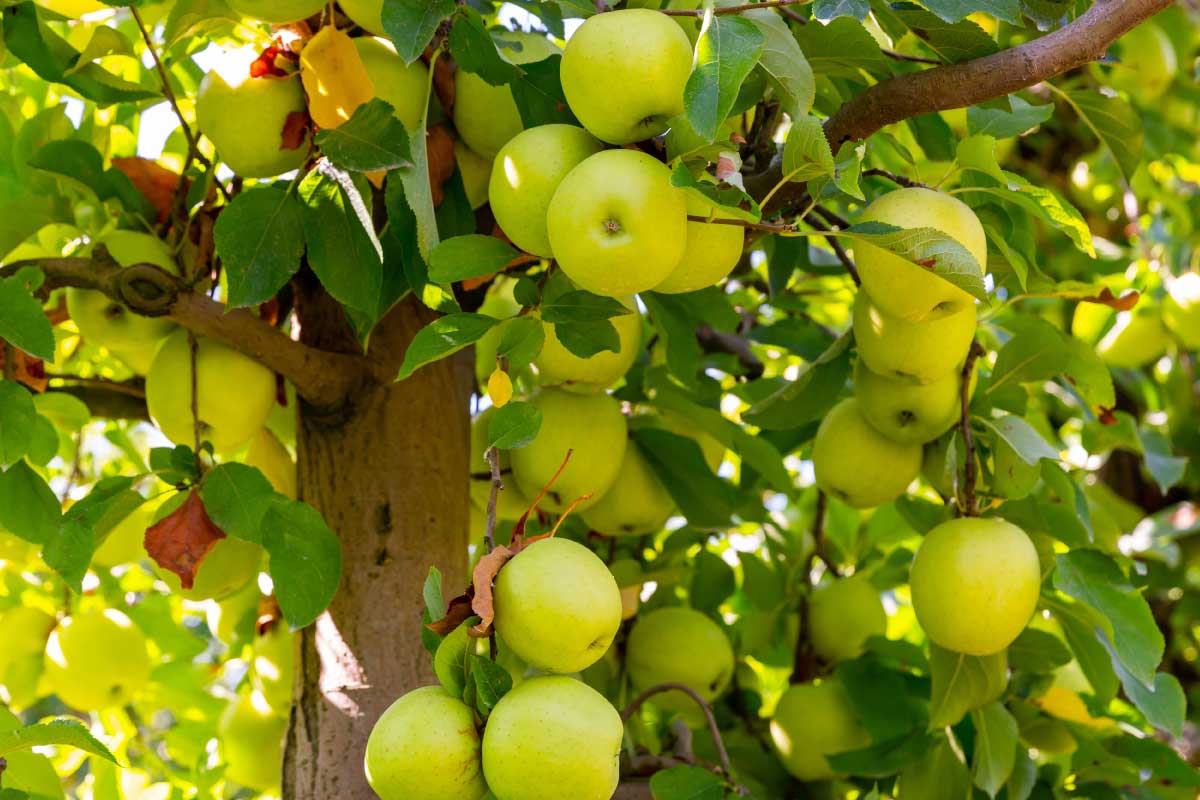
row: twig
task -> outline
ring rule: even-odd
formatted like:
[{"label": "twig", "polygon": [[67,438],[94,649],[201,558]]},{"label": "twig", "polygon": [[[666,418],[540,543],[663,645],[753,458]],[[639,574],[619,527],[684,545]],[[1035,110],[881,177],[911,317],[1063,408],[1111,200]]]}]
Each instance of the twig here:
[{"label": "twig", "polygon": [[[851,277],[856,286],[861,286],[861,281],[856,266],[845,249],[838,240],[837,236],[832,234],[825,237],[825,238]],[[805,221],[818,231],[831,232],[831,228],[817,219],[811,213],[804,217]]]},{"label": "twig", "polygon": [[960,428],[965,446],[965,459],[962,492],[962,500],[959,504],[960,516],[973,517],[978,515],[976,491],[976,481],[975,446],[969,418],[970,384],[976,360],[985,352],[977,340],[973,340],[963,365],[960,390],[961,398]]},{"label": "twig", "polygon": [[924,188],[928,188],[927,184],[917,181],[905,177],[880,168],[870,168],[862,172],[863,177],[872,176],[882,177],[900,186],[908,188],[917,187]]},{"label": "twig", "polygon": [[809,20],[791,9],[782,6],[779,10],[784,15],[802,25],[808,24]]},{"label": "twig", "polygon": [[167,71],[154,45],[149,32],[144,23],[136,6],[130,5],[129,9],[155,64],[156,70],[160,77],[164,94],[179,120],[186,141],[190,150],[196,150],[198,157],[206,162],[203,156],[198,153],[196,139],[181,110],[169,79]]},{"label": "twig", "polygon": [[201,440],[201,425],[198,401],[199,392],[198,385],[198,338],[194,332],[188,331],[188,341],[190,357],[190,375],[191,381],[190,394],[191,410],[193,417],[194,454],[198,473],[202,471],[202,463],[200,454]]},{"label": "twig", "polygon": [[826,207],[815,203],[812,210],[830,224],[844,230],[851,227],[851,223],[847,220]]},{"label": "twig", "polygon": [[648,688],[636,697],[624,710],[621,715],[622,722],[627,723],[641,706],[653,696],[670,691],[680,691],[691,697],[700,707],[706,719],[713,740],[716,747],[722,770],[726,776],[732,775],[731,763],[712,710],[710,704],[694,690],[685,684],[676,682],[668,682]]},{"label": "twig", "polygon": [[[718,7],[713,10],[714,15],[724,15],[740,13],[744,11],[766,8],[775,8],[808,3],[812,0],[766,0],[765,2],[723,7]],[[660,12],[669,16],[690,17],[702,17],[705,13],[704,9],[660,9]]]},{"label": "twig", "polygon": [[752,352],[750,343],[744,336],[714,330],[708,323],[699,326],[696,330],[696,337],[702,348],[706,352],[724,353],[735,356],[739,363],[746,371],[746,378],[753,379],[761,377],[765,368],[761,360]]},{"label": "twig", "polygon": [[711,224],[726,225],[742,227],[751,230],[770,233],[789,232],[796,232],[798,229],[796,225],[769,223],[756,223],[741,219],[715,218],[699,215],[688,215],[689,221]]},{"label": "twig", "polygon": [[490,490],[487,508],[487,516],[485,534],[485,545],[487,553],[491,553],[495,546],[495,534],[498,499],[499,492],[504,488],[501,476],[499,453],[496,447],[492,446],[487,449],[485,456],[490,468]]},{"label": "twig", "polygon": [[53,376],[56,382],[50,389],[58,388],[57,381],[61,380],[65,386],[74,386],[100,389],[141,399],[145,398],[144,382],[138,378],[128,381],[117,381],[95,378],[87,378],[71,375]]},{"label": "twig", "polygon": [[884,48],[880,48],[883,55],[892,59],[902,61],[935,65],[940,65],[944,63],[936,59],[927,57],[907,54]]}]

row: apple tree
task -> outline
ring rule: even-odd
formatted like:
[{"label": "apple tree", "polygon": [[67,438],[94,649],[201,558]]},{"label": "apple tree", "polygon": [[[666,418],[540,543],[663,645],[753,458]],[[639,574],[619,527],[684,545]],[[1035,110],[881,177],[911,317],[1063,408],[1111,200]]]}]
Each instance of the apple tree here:
[{"label": "apple tree", "polygon": [[1200,383],[1199,87],[1200,9],[1184,0],[513,0],[3,0],[0,36],[0,800],[220,798],[439,800],[1106,798],[1189,800],[1200,795]]}]

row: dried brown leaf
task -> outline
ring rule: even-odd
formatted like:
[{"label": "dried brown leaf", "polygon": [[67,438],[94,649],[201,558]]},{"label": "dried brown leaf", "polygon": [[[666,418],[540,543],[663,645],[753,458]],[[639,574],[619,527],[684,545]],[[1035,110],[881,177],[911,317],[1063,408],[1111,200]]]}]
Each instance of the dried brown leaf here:
[{"label": "dried brown leaf", "polygon": [[161,567],[177,575],[184,589],[192,589],[197,572],[203,560],[219,540],[227,536],[209,517],[197,491],[193,489],[180,507],[146,531],[144,542],[148,554]]},{"label": "dried brown leaf", "polygon": [[472,607],[472,600],[474,593],[474,586],[468,588],[467,592],[450,600],[448,604],[446,615],[441,619],[431,623],[425,627],[442,637],[450,634],[474,614]]},{"label": "dried brown leaf", "polygon": [[137,190],[147,198],[158,213],[157,221],[161,223],[167,220],[173,207],[177,190],[181,188],[186,192],[190,182],[185,182],[181,187],[179,174],[150,159],[138,157],[112,158],[113,167],[126,175]]},{"label": "dried brown leaf", "polygon": [[481,558],[473,571],[473,597],[471,606],[475,614],[482,620],[471,628],[470,635],[476,638],[485,638],[490,635],[495,614],[492,588],[494,581],[505,564],[516,555],[516,551],[504,546],[499,546]]},{"label": "dried brown leaf", "polygon": [[1129,311],[1136,305],[1140,298],[1140,292],[1132,290],[1117,298],[1108,287],[1103,287],[1099,295],[1093,297],[1081,298],[1080,302],[1085,302],[1105,305],[1120,311]]}]

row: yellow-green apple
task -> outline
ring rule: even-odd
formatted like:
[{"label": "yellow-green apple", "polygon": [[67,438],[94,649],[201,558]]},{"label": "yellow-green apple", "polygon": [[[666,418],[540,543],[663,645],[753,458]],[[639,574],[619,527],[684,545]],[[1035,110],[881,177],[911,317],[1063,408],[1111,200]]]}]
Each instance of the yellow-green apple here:
[{"label": "yellow-green apple", "polygon": [[[1075,307],[1071,323],[1071,333],[1074,337],[1094,345],[1099,340],[1109,324],[1111,319],[1116,315],[1116,311],[1108,306],[1099,303],[1079,302]],[[1120,295],[1120,290],[1113,289],[1114,294]]]},{"label": "yellow-green apple", "polygon": [[1162,308],[1164,320],[1167,326],[1188,350],[1200,350],[1200,273],[1190,272],[1177,278],[1171,283]]},{"label": "yellow-green apple", "polygon": [[[106,348],[138,374],[146,374],[161,342],[177,327],[167,319],[140,316],[98,291],[69,288],[65,292],[68,311],[84,339]],[[104,246],[116,264],[126,267],[141,263],[153,264],[172,274],[179,274],[173,251],[160,238],[147,233],[124,230],[114,230],[96,238],[96,243]]]},{"label": "yellow-green apple", "polygon": [[825,756],[863,748],[870,744],[870,737],[858,718],[841,685],[832,679],[819,682],[792,685],[782,694],[770,724],[772,742],[787,771],[801,781],[826,780],[836,775]]},{"label": "yellow-green apple", "polygon": [[885,504],[902,494],[919,472],[922,460],[921,445],[898,443],[883,436],[864,419],[857,400],[847,398],[830,410],[819,426],[814,442],[812,458],[817,485],[828,494],[855,508],[870,508]]},{"label": "yellow-green apple", "polygon": [[[199,337],[196,351],[197,401],[201,440],[210,441],[218,453],[234,451],[247,443],[265,424],[275,404],[275,374],[251,358],[221,343]],[[194,437],[194,421],[192,401],[192,355],[187,332],[180,330],[173,334],[163,343],[147,375],[146,394],[149,414],[166,436],[175,443],[192,445]]]},{"label": "yellow-green apple", "polygon": [[206,621],[213,636],[227,645],[233,646],[237,640],[248,639],[254,636],[261,594],[256,581],[251,581],[242,589],[228,597],[206,604]]},{"label": "yellow-green apple", "polygon": [[[733,675],[735,663],[733,649],[725,633],[719,625],[706,615],[691,608],[674,606],[658,608],[638,617],[629,635],[626,653],[626,667],[635,690],[641,691],[663,683],[682,683],[695,691],[706,701],[711,703],[725,691]],[[684,692],[672,691],[655,695],[650,702],[663,709],[680,713],[685,721],[692,725],[701,724],[705,719],[702,709]]]},{"label": "yellow-green apple", "polygon": [[267,479],[274,489],[279,493],[293,499],[297,497],[297,477],[296,464],[289,451],[274,433],[264,427],[255,434],[244,457],[244,464],[257,468]]},{"label": "yellow-green apple", "polygon": [[864,575],[856,575],[851,577],[838,579],[818,587],[812,594],[809,607],[809,637],[815,653],[828,664],[858,657],[862,653],[865,641],[872,635],[885,635],[887,620],[879,592]]},{"label": "yellow-green apple", "polygon": [[11,533],[0,529],[0,562],[8,563],[21,564],[27,561],[36,555],[38,550],[36,545],[18,537]]},{"label": "yellow-green apple", "polygon": [[454,144],[455,159],[461,177],[463,181],[466,194],[473,210],[477,209],[489,202],[489,185],[492,168],[492,161],[477,154],[460,140],[456,140]]},{"label": "yellow-green apple", "polygon": [[597,503],[583,513],[583,520],[595,531],[611,536],[640,536],[661,530],[675,509],[675,502],[637,447],[631,443],[626,449],[617,479]]},{"label": "yellow-green apple", "polygon": [[223,714],[218,727],[218,739],[226,768],[226,777],[241,786],[260,792],[269,792],[279,787],[282,768],[282,742],[288,720],[274,711],[261,693],[254,691],[241,695],[229,705]]},{"label": "yellow-green apple", "polygon": [[1040,469],[1038,464],[1029,465],[1004,439],[998,438],[993,453],[993,479],[991,487],[993,493],[1002,498],[1016,500],[1028,496],[1033,490],[1040,479]]},{"label": "yellow-green apple", "polygon": [[515,246],[529,253],[548,258],[553,256],[546,225],[547,210],[558,186],[570,171],[587,158],[603,149],[603,144],[577,125],[549,124],[524,130],[505,144],[494,160],[489,184],[488,195],[496,221]]},{"label": "yellow-green apple", "polygon": [[[617,352],[606,350],[587,358],[579,357],[566,348],[558,337],[553,324],[543,322],[544,344],[534,363],[538,370],[540,385],[553,386],[579,393],[591,393],[602,392],[623,377],[636,360],[641,348],[642,318],[634,297],[618,298],[632,312],[609,318],[618,335],[619,345]],[[543,303],[555,299],[573,288],[567,280],[549,282],[543,292]]]},{"label": "yellow-green apple", "polygon": [[[655,292],[672,294],[696,291],[715,284],[727,276],[737,265],[741,257],[744,243],[743,227],[735,225],[689,221],[687,225],[687,240],[684,254],[678,265],[666,279],[654,288]],[[716,219],[733,219],[732,215],[720,212],[710,204],[688,193],[686,200],[688,215],[710,217]]]},{"label": "yellow-green apple", "polygon": [[252,684],[263,696],[271,707],[281,714],[286,714],[292,703],[296,640],[292,632],[284,621],[277,621],[271,628],[258,636],[253,645],[250,673]]},{"label": "yellow-green apple", "polygon": [[368,783],[382,800],[480,800],[488,791],[481,772],[481,743],[473,709],[449,694],[440,686],[427,686],[410,691],[395,701],[380,717],[371,731],[367,744],[364,769]]},{"label": "yellow-green apple", "polygon": [[551,481],[570,452],[570,460],[542,502],[543,507],[562,512],[569,504],[586,495],[591,495],[576,506],[580,511],[595,504],[612,485],[618,474],[627,444],[627,425],[618,403],[606,394],[581,395],[547,387],[539,391],[530,401],[542,414],[542,426],[533,442],[511,452],[512,471],[518,489],[527,497],[536,497]]},{"label": "yellow-green apple", "polygon": [[[502,147],[525,127],[508,85],[492,86],[478,75],[459,69],[455,75],[455,98],[453,110],[453,121],[460,136],[473,151],[488,159],[494,159]],[[558,47],[545,36],[537,33],[505,32],[502,39],[517,46],[502,46],[500,51],[505,60],[518,65],[540,61],[559,52]]]},{"label": "yellow-green apple", "polygon": [[640,606],[640,596],[644,583],[642,576],[642,566],[638,561],[626,558],[614,561],[609,567],[620,589],[622,601],[622,620],[628,620],[636,615]]},{"label": "yellow-green apple", "polygon": [[111,529],[93,555],[93,563],[105,568],[110,568],[125,564],[136,563],[145,557],[144,540],[146,530],[152,525],[156,502],[150,501],[142,503]]},{"label": "yellow-green apple", "polygon": [[232,0],[229,4],[234,11],[243,16],[274,24],[285,24],[305,19],[321,11],[324,5],[323,0]]},{"label": "yellow-green apple", "polygon": [[5,673],[12,664],[21,659],[36,657],[40,658],[44,651],[51,632],[56,626],[55,618],[39,608],[21,604],[0,614],[0,629],[3,633],[4,648],[0,652],[0,683],[4,682]]},{"label": "yellow-green apple", "polygon": [[124,705],[146,685],[151,671],[151,664],[144,635],[124,614],[114,609],[89,611],[63,619],[50,635],[45,647],[44,674],[50,688],[67,706],[84,711],[100,711]]},{"label": "yellow-green apple", "polygon": [[913,606],[919,622],[931,641],[951,651],[981,656],[995,653],[1007,647],[1026,626],[1036,607],[1040,591],[1041,575],[1037,551],[1027,535],[1019,528],[999,518],[959,518],[941,524],[926,533],[911,566],[910,579]]},{"label": "yellow-green apple", "polygon": [[1151,101],[1161,96],[1171,84],[1178,69],[1178,60],[1170,38],[1159,26],[1151,22],[1146,22],[1133,29],[1119,40],[1121,64],[1113,71],[1111,81],[1114,86],[1140,101]]},{"label": "yellow-green apple", "polygon": [[[488,426],[496,411],[493,407],[473,417],[471,425],[470,492],[472,503],[482,511],[486,511],[490,496],[491,484],[490,467],[485,458],[488,435]],[[520,519],[531,503],[516,486],[511,473],[511,450],[499,450],[499,457],[504,488],[498,492],[497,519]]]},{"label": "yellow-green apple", "polygon": [[306,115],[305,97],[298,74],[281,77],[270,76],[251,77],[248,60],[242,50],[231,54],[206,75],[200,86],[196,100],[196,115],[198,128],[216,147],[219,157],[239,176],[251,178],[267,178],[302,167],[308,153],[308,132],[295,136],[291,130],[285,142],[285,130],[296,125],[293,115]]},{"label": "yellow-green apple", "polygon": [[955,424],[961,414],[961,373],[957,368],[926,384],[917,384],[904,380],[882,376],[870,370],[861,357],[857,362],[854,375],[854,387],[861,414],[876,430],[892,440],[907,444],[921,444],[935,439]]},{"label": "yellow-green apple", "polygon": [[374,87],[375,96],[391,105],[394,114],[410,132],[415,130],[425,109],[425,101],[429,78],[427,66],[419,59],[407,66],[399,56],[390,42],[374,37],[356,37],[353,42]]},{"label": "yellow-green apple", "polygon": [[516,655],[529,664],[545,671],[559,673],[577,672],[597,661],[609,647],[621,623],[622,606],[619,588],[604,562],[585,546],[567,539],[551,538],[535,542],[521,551],[500,570],[494,586],[495,627]]},{"label": "yellow-green apple", "polygon": [[547,224],[551,247],[563,271],[580,287],[597,294],[619,298],[650,289],[665,280],[678,265],[683,256],[687,238],[687,209],[685,193],[670,184],[670,172],[663,163],[640,151],[619,149],[602,151],[584,160],[561,181],[548,209]]},{"label": "yellow-green apple", "polygon": [[1096,345],[1096,351],[1104,362],[1113,367],[1135,369],[1154,362],[1165,353],[1170,344],[1171,338],[1163,321],[1160,308],[1145,306],[1131,311],[1122,311],[1117,316],[1116,322]]},{"label": "yellow-green apple", "polygon": [[[856,242],[854,253],[862,285],[888,314],[910,320],[928,320],[954,315],[974,306],[974,299],[967,293],[932,272],[874,245]],[[975,258],[983,271],[987,268],[986,236],[983,227],[970,207],[951,195],[924,188],[905,188],[886,193],[867,207],[860,218],[861,222],[879,222],[905,228],[933,228],[955,239]]]},{"label": "yellow-green apple", "polygon": [[627,9],[590,17],[568,40],[561,66],[561,83],[569,106],[584,126],[600,140],[619,145],[649,139],[666,131],[670,120],[684,111],[683,90],[691,73],[693,58],[690,42],[678,24],[665,15],[647,9]]},{"label": "yellow-green apple", "polygon": [[874,297],[861,290],[857,294],[853,316],[854,335],[859,356],[871,370],[879,375],[924,384],[930,383],[954,371],[964,360],[976,330],[976,311],[973,303],[954,315],[916,322],[890,314],[880,307]]},{"label": "yellow-green apple", "polygon": [[195,575],[192,588],[184,589],[178,576],[154,563],[154,570],[158,578],[168,586],[171,592],[191,601],[216,600],[227,598],[241,590],[259,575],[264,551],[259,545],[227,536],[216,543],[203,559]]},{"label": "yellow-green apple", "polygon": [[541,676],[526,680],[506,694],[491,712],[483,737],[482,758],[485,781],[498,800],[610,800],[619,781],[619,757],[624,727],[616,709],[600,694],[582,682],[566,676]]}]

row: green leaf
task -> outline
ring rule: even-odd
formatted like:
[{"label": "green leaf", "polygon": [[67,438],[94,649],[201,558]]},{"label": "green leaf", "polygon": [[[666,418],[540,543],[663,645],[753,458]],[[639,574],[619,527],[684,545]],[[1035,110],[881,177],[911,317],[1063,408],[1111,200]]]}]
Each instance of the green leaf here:
[{"label": "green leaf", "polygon": [[[447,693],[461,699],[466,688],[476,640],[469,637],[469,624],[463,624],[442,639],[434,656],[434,672]],[[434,613],[440,615],[444,609]]]},{"label": "green leaf", "polygon": [[1099,701],[1105,704],[1116,695],[1119,685],[1119,680],[1113,668],[1110,654],[1096,635],[1096,613],[1081,604],[1069,604],[1059,601],[1052,601],[1047,604],[1062,629],[1068,645]]},{"label": "green leaf", "polygon": [[592,321],[554,323],[554,332],[559,341],[569,352],[580,358],[589,358],[603,351],[619,352],[620,346],[620,337],[614,325],[607,319]]},{"label": "green leaf", "polygon": [[116,198],[126,210],[150,220],[156,219],[156,212],[146,197],[135,188],[129,177],[115,168],[104,169],[103,158],[98,150],[89,143],[78,140],[57,140],[49,142],[40,148],[28,162],[31,166],[76,180],[91,189],[102,202]]},{"label": "green leaf", "polygon": [[732,568],[719,556],[708,550],[701,550],[694,559],[691,580],[688,587],[690,604],[694,609],[714,615],[721,604],[734,593],[736,586],[736,577]]},{"label": "green leaf", "polygon": [[870,12],[870,5],[868,0],[814,0],[812,8],[812,13],[814,18],[823,23],[827,23],[838,17],[847,16],[863,21]]},{"label": "green leaf", "polygon": [[477,234],[469,234],[444,240],[431,251],[429,266],[429,279],[437,283],[450,283],[488,275],[498,272],[519,255],[517,250],[499,238]]},{"label": "green leaf", "polygon": [[679,765],[657,772],[650,778],[650,790],[655,800],[722,800],[726,796],[724,782],[709,770],[697,766]]},{"label": "green leaf", "polygon": [[743,412],[743,420],[767,430],[790,430],[820,419],[835,405],[850,373],[849,345],[852,337],[847,333],[837,339],[818,359],[803,366],[795,379]]},{"label": "green leaf", "polygon": [[984,134],[977,134],[966,138],[958,143],[956,151],[956,162],[965,169],[972,169],[983,173],[1002,183],[1006,180],[995,155],[996,141],[994,137]]},{"label": "green leaf", "polygon": [[20,461],[28,450],[31,442],[33,425],[37,414],[31,393],[17,382],[10,380],[0,380],[0,464],[12,465]]},{"label": "green leaf", "polygon": [[595,322],[634,312],[615,298],[596,295],[584,290],[571,290],[541,305],[540,313],[543,320],[552,324],[586,322]]},{"label": "green leaf", "polygon": [[166,45],[170,46],[187,36],[215,29],[226,23],[240,23],[242,17],[223,0],[180,0],[171,5],[164,24],[163,36]]},{"label": "green leaf", "polygon": [[453,354],[475,342],[500,321],[485,315],[470,313],[457,313],[439,318],[418,332],[409,346],[399,372],[398,381],[407,378],[417,369],[429,363]]},{"label": "green leaf", "polygon": [[1068,363],[1068,350],[1061,333],[1048,324],[1029,327],[1019,332],[1000,349],[987,393],[991,394],[1007,385],[1046,380],[1062,373]]},{"label": "green leaf", "polygon": [[909,735],[881,742],[859,750],[828,755],[826,759],[835,772],[881,778],[892,775],[921,757],[934,743],[934,738],[928,735]]},{"label": "green leaf", "polygon": [[738,552],[738,559],[743,571],[742,591],[756,608],[763,611],[770,611],[778,606],[785,596],[784,577],[768,562],[754,553]]},{"label": "green leaf", "polygon": [[974,785],[985,792],[991,797],[995,797],[1008,780],[1013,770],[1017,755],[1018,733],[1017,722],[1001,703],[992,703],[972,712],[971,717],[975,731],[975,743],[972,767],[974,772]]},{"label": "green leaf", "polygon": [[806,182],[816,177],[833,177],[836,170],[833,154],[824,133],[821,123],[814,117],[807,115],[794,120],[783,150],[783,172],[788,181]]},{"label": "green leaf", "polygon": [[935,274],[983,302],[987,303],[987,293],[983,280],[982,267],[965,247],[951,236],[932,228],[902,228],[877,222],[858,223],[834,234],[840,237],[868,243],[894,254]]},{"label": "green leaf", "polygon": [[946,22],[958,22],[973,13],[982,12],[1015,25],[1022,24],[1020,0],[925,0],[924,6]]},{"label": "green leaf", "polygon": [[497,409],[489,421],[488,429],[487,446],[503,450],[514,449],[526,446],[538,435],[542,422],[542,412],[530,403],[521,401],[513,401]]},{"label": "green leaf", "polygon": [[994,39],[973,21],[965,20],[953,23],[946,22],[935,15],[911,3],[905,2],[892,4],[892,10],[899,19],[942,60],[948,63],[956,63],[979,58],[996,53],[1000,48]]},{"label": "green leaf", "polygon": [[690,524],[699,528],[721,529],[728,526],[737,500],[737,493],[732,485],[712,473],[708,466],[698,443],[693,439],[654,428],[642,428],[633,432],[634,441]]},{"label": "green leaf", "polygon": [[496,355],[507,358],[511,365],[522,366],[531,363],[541,352],[545,341],[545,324],[536,317],[527,315],[506,320],[502,325],[499,341],[496,350]]},{"label": "green leaf", "polygon": [[1078,392],[1092,411],[1097,412],[1101,409],[1112,409],[1116,404],[1115,392],[1111,372],[1098,354],[1093,346],[1082,340],[1074,337],[1064,337],[1068,348],[1068,360],[1063,372],[1067,379]]},{"label": "green leaf", "polygon": [[930,665],[932,684],[929,731],[957,724],[967,712],[983,707],[999,698],[1007,685],[1007,661],[1005,652],[982,657],[953,652],[931,643]]},{"label": "green leaf", "polygon": [[843,686],[857,717],[871,736],[872,741],[884,741],[902,736],[911,732],[920,724],[914,708],[908,701],[904,676],[884,666],[876,657],[865,657],[842,662],[835,669],[836,678]]},{"label": "green leaf", "polygon": [[1008,658],[1011,669],[1042,673],[1048,673],[1059,667],[1064,666],[1072,660],[1071,653],[1063,642],[1051,633],[1033,628],[1026,628],[1008,648]]},{"label": "green leaf", "polygon": [[850,17],[838,17],[827,25],[807,25],[795,33],[795,37],[813,72],[818,75],[843,77],[862,82],[861,69],[870,72],[882,72],[887,68],[880,46],[860,22]]},{"label": "green leaf", "polygon": [[1153,428],[1143,427],[1140,431],[1139,436],[1146,467],[1164,494],[1183,479],[1188,463],[1188,458],[1171,456],[1171,442],[1167,437]]},{"label": "green leaf", "polygon": [[383,0],[381,16],[384,30],[395,46],[398,53],[408,65],[419,59],[442,21],[455,11],[455,0]]},{"label": "green leaf", "polygon": [[52,327],[39,301],[33,297],[23,277],[19,274],[0,281],[0,338],[29,354],[49,361],[55,358],[55,340]]},{"label": "green leaf", "polygon": [[59,574],[67,585],[76,593],[82,594],[82,582],[87,572],[96,548],[96,541],[92,528],[77,521],[65,519],[47,539],[41,553],[42,560]]},{"label": "green leaf", "polygon": [[263,545],[269,555],[269,570],[284,618],[292,628],[297,629],[311,624],[328,606],[338,588],[341,579],[342,557],[340,542],[316,510],[303,502],[286,500],[280,496],[268,509],[262,521]]},{"label": "green leaf", "polygon": [[671,174],[671,184],[693,195],[698,199],[716,206],[719,210],[739,219],[756,222],[762,218],[761,210],[756,202],[742,189],[729,184],[698,180],[684,163],[679,162]]},{"label": "green leaf", "polygon": [[971,778],[959,748],[951,745],[946,736],[939,736],[936,745],[926,752],[920,759],[904,768],[900,776],[900,782],[903,789],[901,796],[904,800],[915,798],[922,800],[960,800],[970,795]]},{"label": "green leaf", "polygon": [[431,566],[423,588],[423,598],[427,609],[431,615],[441,615],[445,612],[446,604],[444,599],[442,574],[436,566]]},{"label": "green leaf", "polygon": [[1033,105],[1025,101],[1017,94],[1007,96],[1011,112],[1001,108],[972,106],[967,109],[967,118],[968,132],[973,135],[987,134],[997,139],[1002,139],[1017,136],[1050,119],[1054,111],[1054,104]]},{"label": "green leaf", "polygon": [[763,49],[757,66],[765,75],[774,95],[786,113],[794,120],[805,116],[813,106],[815,95],[815,80],[812,69],[790,28],[780,15],[768,9],[755,9],[742,13],[742,17],[748,19],[757,27],[763,38]]},{"label": "green leaf", "polygon": [[347,170],[359,172],[386,170],[412,166],[408,137],[403,124],[394,114],[394,107],[377,97],[355,109],[350,119],[336,128],[323,130],[317,133],[314,141],[333,163]]},{"label": "green leaf", "polygon": [[475,706],[485,718],[496,705],[513,686],[512,677],[505,668],[485,657],[472,658],[470,675],[476,690]]},{"label": "green leaf", "polygon": [[201,499],[209,516],[218,527],[230,536],[259,544],[263,543],[263,518],[277,495],[268,479],[255,467],[233,462],[229,462],[219,466],[206,475],[201,488]]},{"label": "green leaf", "polygon": [[509,88],[525,128],[549,124],[579,124],[566,101],[560,78],[561,55],[554,54],[542,60],[521,65],[522,74],[515,77],[509,82]]},{"label": "green leaf", "polygon": [[271,300],[299,269],[304,252],[306,237],[304,207],[293,193],[282,185],[255,186],[237,195],[218,217],[213,232],[216,250],[228,279],[228,307],[235,308],[252,306]]},{"label": "green leaf", "polygon": [[19,751],[39,746],[62,746],[71,747],[114,763],[118,763],[109,749],[92,735],[79,720],[61,718],[0,733],[0,757]]},{"label": "green leaf", "polygon": [[[1177,678],[1169,673],[1155,672],[1152,688],[1148,688],[1125,669],[1119,658],[1113,653],[1113,665],[1127,696],[1153,726],[1167,731],[1176,737],[1181,736],[1185,719],[1187,702],[1182,688]],[[1112,650],[1111,646],[1105,640],[1104,645]]]},{"label": "green leaf", "polygon": [[694,131],[707,141],[714,140],[720,125],[729,116],[742,84],[753,68],[763,50],[765,38],[759,27],[749,20],[733,15],[713,16],[706,28],[702,31],[696,46],[696,64],[684,90],[684,100],[686,115]]},{"label": "green leaf", "polygon": [[1048,459],[1057,462],[1060,454],[1042,438],[1041,434],[1022,418],[1011,414],[1006,414],[996,418],[983,420],[984,424],[995,432],[1026,464],[1035,465],[1042,459]]},{"label": "green leaf", "polygon": [[1038,216],[1068,236],[1078,249],[1094,258],[1096,254],[1088,226],[1081,213],[1058,193],[1051,189],[1035,185],[1012,172],[1003,171],[1006,183],[999,185],[977,185],[962,187],[961,192],[990,194],[1002,202],[1014,204]]},{"label": "green leaf", "polygon": [[449,39],[450,50],[459,69],[476,74],[492,86],[500,86],[519,76],[522,70],[502,57],[479,12],[469,7],[463,7],[450,30]]},{"label": "green leaf", "polygon": [[1133,180],[1133,175],[1140,163],[1145,140],[1145,128],[1143,118],[1123,98],[1106,96],[1097,91],[1088,89],[1057,93],[1066,99],[1113,157],[1127,182]]}]

